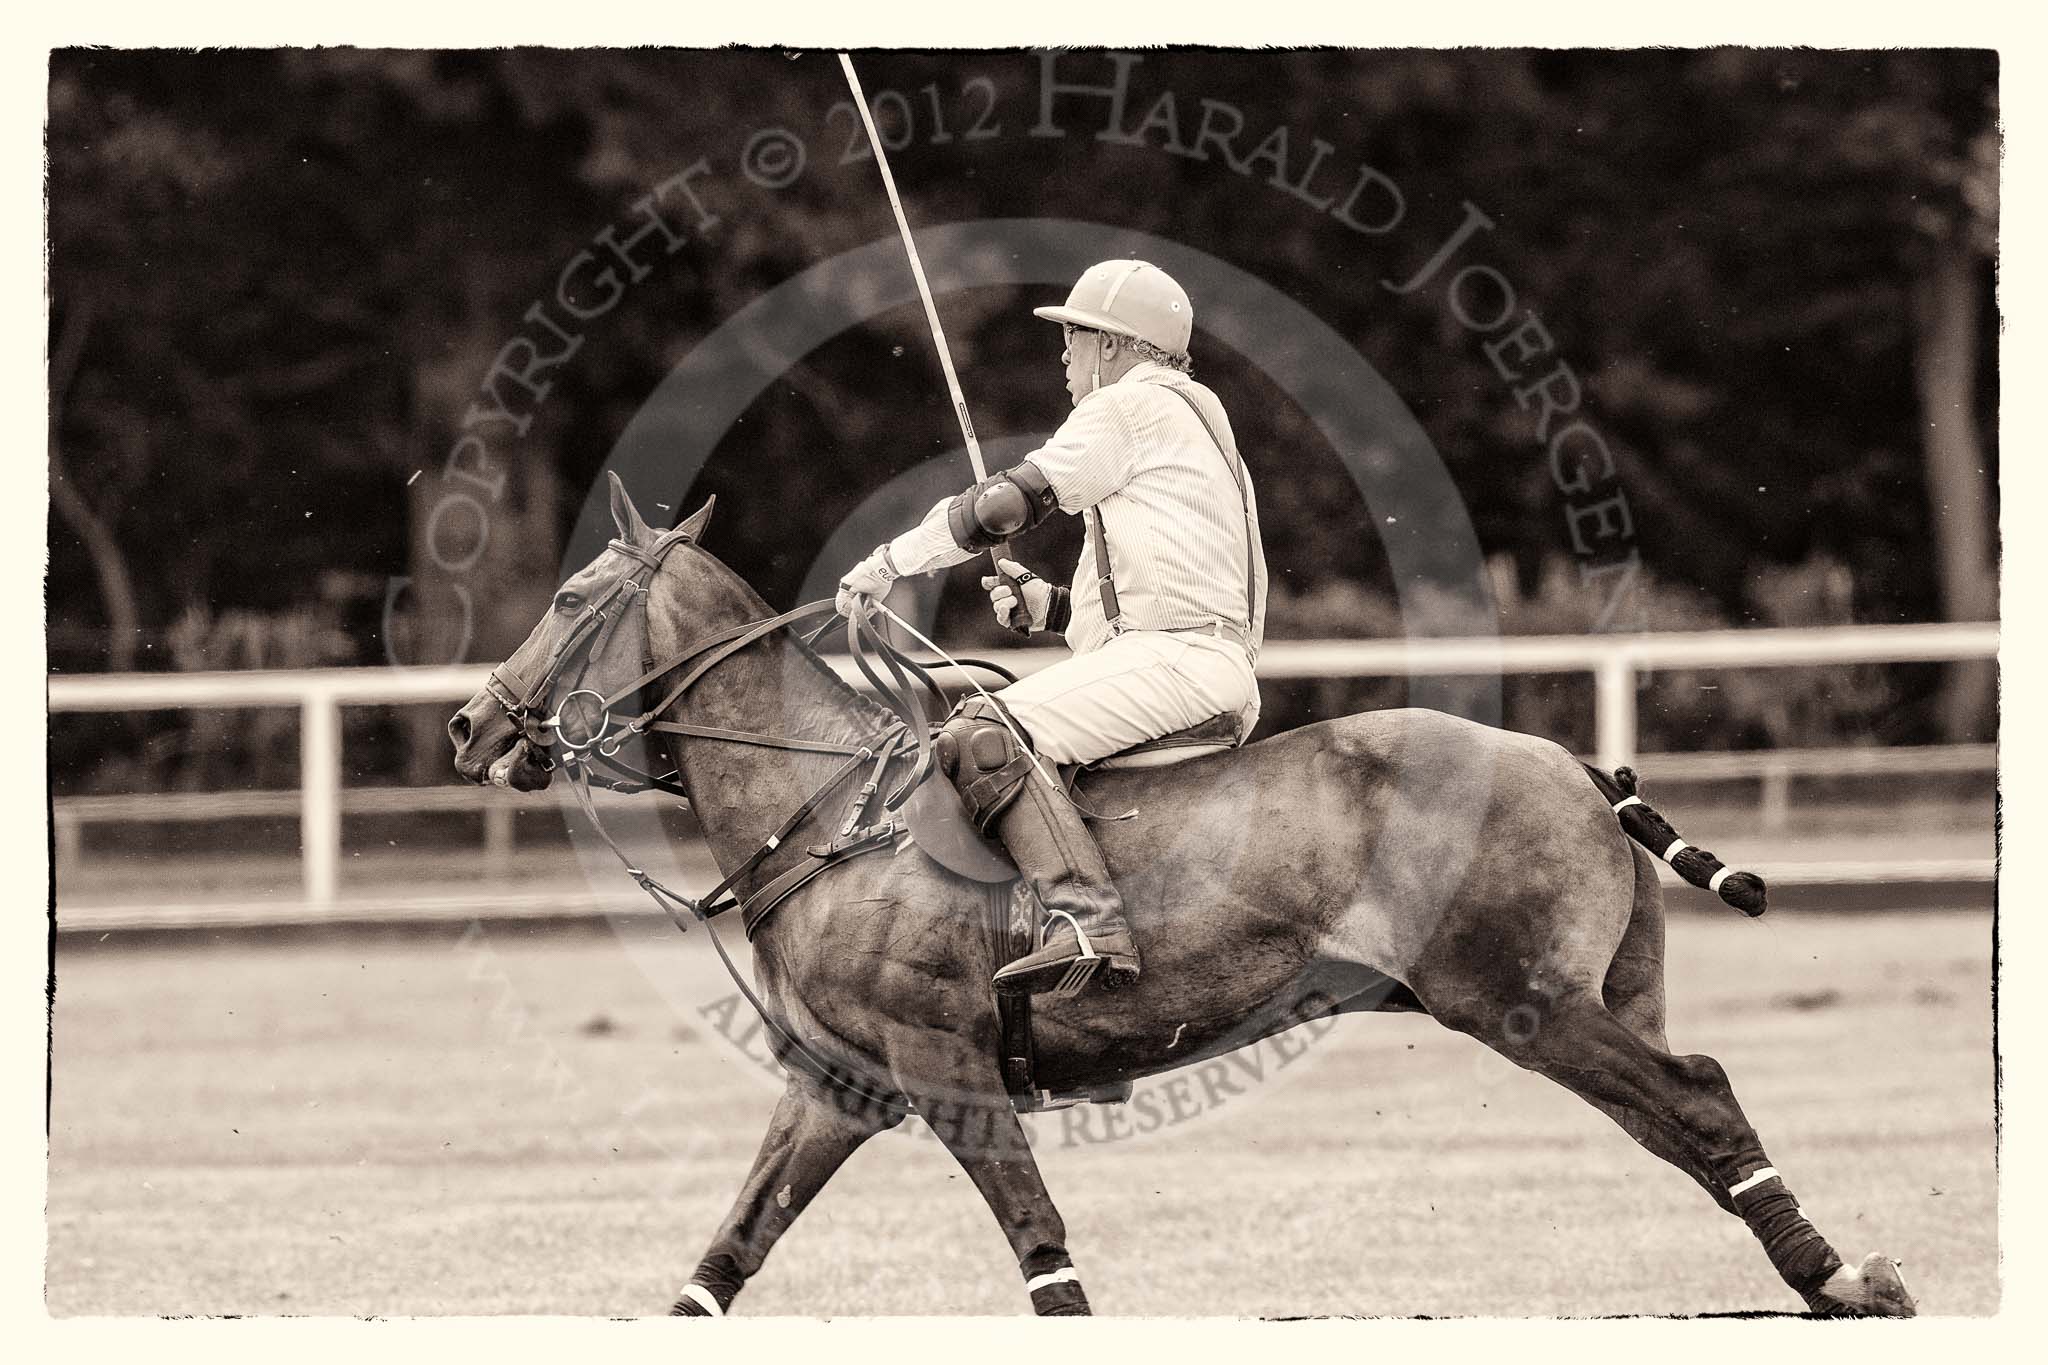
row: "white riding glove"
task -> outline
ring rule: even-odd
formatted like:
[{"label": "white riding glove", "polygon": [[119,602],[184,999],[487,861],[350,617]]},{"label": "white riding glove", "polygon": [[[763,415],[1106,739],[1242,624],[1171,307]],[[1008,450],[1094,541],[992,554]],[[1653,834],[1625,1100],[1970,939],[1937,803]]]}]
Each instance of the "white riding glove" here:
[{"label": "white riding glove", "polygon": [[878,548],[846,574],[840,581],[834,604],[837,611],[843,616],[851,615],[854,596],[865,596],[878,599],[885,595],[889,587],[899,576],[889,561],[887,546]]},{"label": "white riding glove", "polygon": [[1008,627],[1020,590],[1032,631],[1046,630],[1053,593],[1053,586],[1014,560],[998,560],[997,566],[1002,574],[1017,581],[1018,588],[1015,592],[1002,576],[982,576],[981,585],[989,593],[991,605],[998,622]]}]

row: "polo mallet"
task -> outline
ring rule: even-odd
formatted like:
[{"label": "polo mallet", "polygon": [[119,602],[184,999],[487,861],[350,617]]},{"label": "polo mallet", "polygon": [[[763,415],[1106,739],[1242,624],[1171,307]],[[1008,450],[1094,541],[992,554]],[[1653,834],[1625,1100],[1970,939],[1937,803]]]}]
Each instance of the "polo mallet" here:
[{"label": "polo mallet", "polygon": [[[882,177],[883,184],[906,250],[977,483],[989,478],[933,298],[875,123],[849,55],[843,52],[838,56]],[[1028,637],[1031,624],[1019,580],[1001,571],[999,561],[1010,556],[1007,540],[989,549],[998,577],[1010,588],[1017,602],[1006,625],[1014,632]]]}]

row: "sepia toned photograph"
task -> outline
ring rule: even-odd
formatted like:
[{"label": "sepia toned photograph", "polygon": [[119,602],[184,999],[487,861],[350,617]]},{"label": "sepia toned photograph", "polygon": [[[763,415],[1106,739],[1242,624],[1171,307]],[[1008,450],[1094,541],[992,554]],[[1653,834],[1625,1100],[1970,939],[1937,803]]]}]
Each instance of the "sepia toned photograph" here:
[{"label": "sepia toned photograph", "polygon": [[44,1308],[52,1318],[301,1317],[1990,1318],[2013,1305],[2001,1268],[2001,53],[1988,47],[75,47],[47,51],[45,104],[48,966]]}]

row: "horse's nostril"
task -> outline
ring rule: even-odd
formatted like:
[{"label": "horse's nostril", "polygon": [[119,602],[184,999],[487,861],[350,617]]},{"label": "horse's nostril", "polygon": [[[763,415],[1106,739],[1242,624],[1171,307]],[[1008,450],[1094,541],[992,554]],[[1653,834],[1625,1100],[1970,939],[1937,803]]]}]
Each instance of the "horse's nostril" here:
[{"label": "horse's nostril", "polygon": [[458,713],[448,723],[447,730],[452,742],[459,750],[467,745],[471,736],[471,722],[464,714]]}]

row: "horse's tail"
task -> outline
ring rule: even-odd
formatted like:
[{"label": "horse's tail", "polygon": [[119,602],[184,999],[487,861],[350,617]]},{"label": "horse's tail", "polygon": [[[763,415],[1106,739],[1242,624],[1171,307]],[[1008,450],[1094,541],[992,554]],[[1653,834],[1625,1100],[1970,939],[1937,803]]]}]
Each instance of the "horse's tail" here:
[{"label": "horse's tail", "polygon": [[1622,766],[1610,774],[1589,764],[1583,767],[1613,809],[1626,835],[1669,865],[1690,884],[1716,892],[1724,901],[1752,917],[1765,913],[1767,888],[1762,878],[1751,872],[1731,870],[1709,851],[1689,845],[1660,813],[1637,796],[1638,776],[1632,768]]}]

